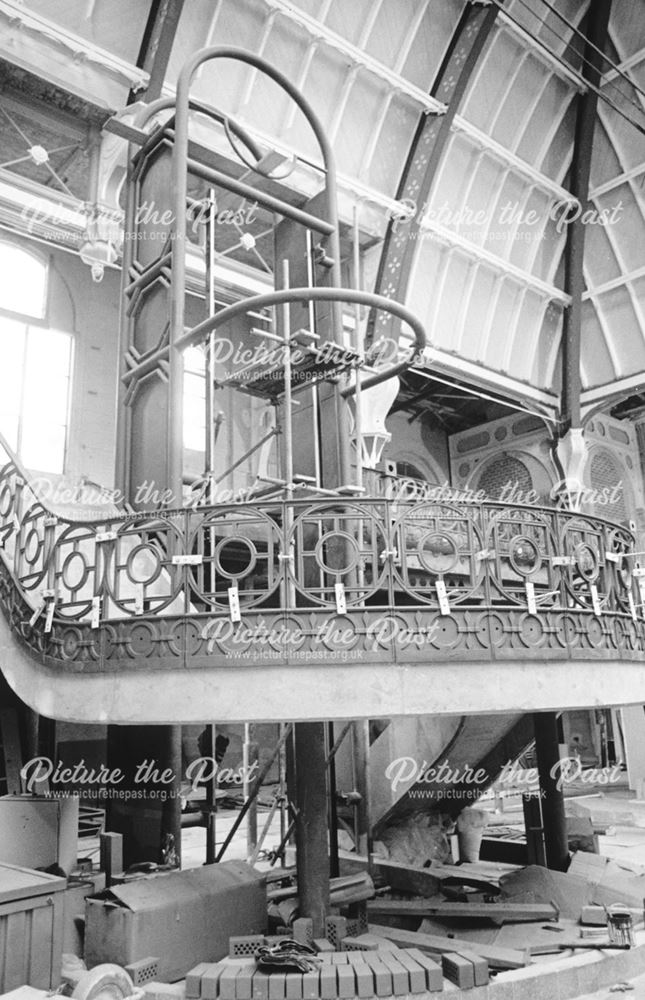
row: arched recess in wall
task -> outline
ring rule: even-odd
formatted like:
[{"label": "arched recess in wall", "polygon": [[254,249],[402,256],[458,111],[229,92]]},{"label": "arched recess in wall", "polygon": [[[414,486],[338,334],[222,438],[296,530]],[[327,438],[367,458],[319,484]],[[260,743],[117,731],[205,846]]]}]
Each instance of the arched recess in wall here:
[{"label": "arched recess in wall", "polygon": [[597,445],[590,448],[585,475],[586,484],[593,492],[592,502],[584,506],[593,515],[624,524],[636,516],[635,502],[630,473],[621,457],[602,445]]},{"label": "arched recess in wall", "polygon": [[483,491],[488,500],[495,501],[503,497],[509,502],[523,502],[523,499],[531,490],[538,494],[537,504],[551,504],[550,492],[554,484],[554,478],[546,466],[533,455],[527,452],[518,450],[510,451],[506,450],[486,458],[472,473],[468,485],[474,492]]},{"label": "arched recess in wall", "polygon": [[396,448],[396,453],[390,456],[386,455],[385,460],[391,471],[398,477],[399,485],[397,496],[401,499],[406,497],[412,500],[421,499],[425,493],[423,487],[419,488],[418,483],[426,484],[430,487],[442,485],[446,480],[446,475],[437,461],[428,454],[413,450]]}]

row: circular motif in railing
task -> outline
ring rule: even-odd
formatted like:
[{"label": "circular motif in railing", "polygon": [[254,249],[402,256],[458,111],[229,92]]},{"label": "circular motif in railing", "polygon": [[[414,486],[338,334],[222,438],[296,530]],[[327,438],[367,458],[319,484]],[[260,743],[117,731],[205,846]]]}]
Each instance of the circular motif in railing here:
[{"label": "circular motif in railing", "polygon": [[358,565],[359,551],[356,541],[352,536],[345,532],[337,530],[323,535],[316,544],[315,555],[320,566],[327,572],[335,574],[346,574]]},{"label": "circular motif in railing", "polygon": [[70,659],[75,658],[82,644],[82,633],[79,628],[71,627],[67,627],[62,634],[60,642],[60,646],[61,652],[65,658]]},{"label": "circular motif in railing", "polygon": [[557,626],[556,636],[557,640],[564,649],[578,644],[578,627],[576,619],[571,614],[559,614],[556,619],[556,628]]},{"label": "circular motif in railing", "polygon": [[510,543],[508,552],[510,564],[516,572],[525,576],[530,576],[540,568],[542,559],[537,546],[534,541],[525,536],[520,535],[514,538]]},{"label": "circular motif in railing", "polygon": [[65,587],[71,591],[76,591],[84,585],[88,577],[89,569],[84,555],[78,551],[72,551],[66,558],[62,567],[62,581]]},{"label": "circular motif in railing", "polygon": [[23,555],[27,563],[33,565],[38,559],[41,553],[42,541],[36,528],[31,528],[27,534],[24,545]]},{"label": "circular motif in railing", "polygon": [[5,483],[0,490],[0,517],[5,518],[11,513],[13,506],[14,498],[9,484]]},{"label": "circular motif in railing", "polygon": [[128,647],[132,655],[148,656],[155,650],[156,644],[156,633],[153,625],[148,623],[138,622],[130,628],[128,639]]},{"label": "circular motif in railing", "polygon": [[632,566],[629,555],[622,555],[617,565],[617,572],[618,580],[626,590],[630,590],[632,585],[633,576],[632,571]]},{"label": "circular motif in railing", "polygon": [[427,570],[432,573],[443,574],[450,571],[457,565],[459,558],[459,549],[456,543],[447,533],[433,531],[424,535],[418,543],[417,550],[420,561]]},{"label": "circular motif in railing", "polygon": [[578,573],[583,579],[589,582],[593,582],[598,577],[599,569],[599,561],[596,552],[586,543],[581,543],[574,549],[574,554],[575,566]]},{"label": "circular motif in railing", "polygon": [[604,640],[604,634],[602,622],[596,617],[588,619],[586,628],[587,636],[591,645],[596,648],[603,644]]},{"label": "circular motif in railing", "polygon": [[528,647],[535,647],[543,642],[545,635],[543,623],[538,616],[527,614],[521,617],[520,622],[520,638],[523,644]]},{"label": "circular motif in railing", "polygon": [[476,639],[483,648],[487,648],[489,645],[493,647],[501,647],[506,644],[509,631],[508,623],[500,614],[488,611],[481,614],[477,620],[474,632]]},{"label": "circular motif in railing", "polygon": [[223,576],[229,579],[244,578],[254,569],[257,559],[257,551],[253,542],[246,538],[239,536],[233,536],[222,539],[217,545],[214,554],[216,569]]},{"label": "circular motif in railing", "polygon": [[626,638],[627,630],[620,619],[615,619],[613,625],[613,637],[616,648],[621,649],[626,645]]},{"label": "circular motif in railing", "polygon": [[142,585],[150,584],[158,577],[162,569],[161,560],[158,552],[150,545],[142,543],[131,550],[126,561],[126,572],[131,582]]},{"label": "circular motif in railing", "polygon": [[432,645],[438,648],[456,648],[462,640],[462,635],[460,632],[458,623],[452,616],[439,616],[435,621],[435,628],[432,637]]}]

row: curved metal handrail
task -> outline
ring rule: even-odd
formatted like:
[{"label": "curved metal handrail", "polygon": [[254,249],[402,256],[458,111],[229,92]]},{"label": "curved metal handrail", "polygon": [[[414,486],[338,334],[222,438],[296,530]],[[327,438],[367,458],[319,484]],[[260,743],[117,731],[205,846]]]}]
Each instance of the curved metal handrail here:
[{"label": "curved metal handrail", "polygon": [[[498,502],[400,501],[377,497],[280,499],[87,518],[61,515],[32,492],[27,475],[0,437],[7,458],[0,471],[0,601],[18,637],[57,669],[107,669],[109,663],[132,667],[153,657],[156,668],[219,663],[227,666],[239,646],[259,645],[260,653],[325,659],[336,635],[368,656],[387,656],[394,663],[405,657],[502,659],[514,654],[569,657],[638,658],[645,648],[645,624],[635,611],[637,597],[630,566],[634,540],[630,531],[607,520],[557,508],[509,506]],[[233,587],[241,610],[238,622],[229,596]]]}]

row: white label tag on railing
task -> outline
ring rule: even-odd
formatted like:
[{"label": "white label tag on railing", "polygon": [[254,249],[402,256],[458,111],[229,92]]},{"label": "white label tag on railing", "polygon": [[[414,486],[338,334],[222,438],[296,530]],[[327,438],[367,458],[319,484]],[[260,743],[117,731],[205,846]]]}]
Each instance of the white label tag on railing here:
[{"label": "white label tag on railing", "polygon": [[335,585],[335,590],[336,610],[339,615],[342,615],[346,613],[346,600],[344,586],[342,582],[337,582]]},{"label": "white label tag on railing", "polygon": [[527,580],[525,584],[526,592],[527,606],[529,614],[533,615],[537,615],[537,605],[535,595],[534,585],[532,581]]},{"label": "white label tag on railing", "polygon": [[628,595],[628,601],[631,615],[633,620],[637,619],[636,607],[632,593],[630,592]]},{"label": "white label tag on railing", "polygon": [[238,588],[235,585],[228,588],[228,595],[230,615],[231,622],[236,623],[241,621],[241,614],[240,609]]},{"label": "white label tag on railing", "polygon": [[445,582],[442,580],[436,580],[435,587],[439,603],[440,611],[441,615],[450,615],[450,605],[448,596],[446,590]]},{"label": "white label tag on railing", "polygon": [[134,609],[135,614],[139,615],[143,614],[144,608],[144,584],[137,584],[135,596]]},{"label": "white label tag on railing", "polygon": [[97,532],[95,536],[96,542],[106,542],[116,540],[118,534],[114,531],[108,531],[104,532]]},{"label": "white label tag on railing", "polygon": [[35,610],[32,615],[29,621],[29,627],[33,628],[45,607],[45,602],[43,601]]},{"label": "white label tag on railing", "polygon": [[638,582],[640,597],[640,604],[643,609],[643,617],[645,617],[645,580],[640,579]]},{"label": "white label tag on railing", "polygon": [[45,619],[44,630],[45,633],[49,633],[52,629],[53,619],[55,607],[55,600],[48,600],[47,607],[47,611]]},{"label": "white label tag on railing", "polygon": [[495,557],[496,553],[494,549],[484,549],[476,553],[476,560],[481,561],[489,560]]},{"label": "white label tag on railing", "polygon": [[200,554],[182,554],[180,555],[176,555],[172,557],[172,565],[200,565],[203,560],[203,556]]},{"label": "white label tag on railing", "polygon": [[601,604],[598,593],[597,586],[594,584],[590,584],[590,590],[591,596],[594,613],[599,616],[602,614],[602,609]]},{"label": "white label tag on railing", "polygon": [[56,516],[53,515],[45,517],[44,521],[45,527],[54,527],[58,524],[58,520]]},{"label": "white label tag on railing", "polygon": [[605,553],[605,557],[608,562],[618,563],[622,560],[622,555],[607,551]]},{"label": "white label tag on railing", "polygon": [[555,556],[551,558],[551,562],[553,566],[569,566],[574,564],[574,560],[572,556]]},{"label": "white label tag on railing", "polygon": [[92,600],[91,615],[90,624],[92,629],[98,628],[100,624],[101,608],[101,596],[95,596]]}]

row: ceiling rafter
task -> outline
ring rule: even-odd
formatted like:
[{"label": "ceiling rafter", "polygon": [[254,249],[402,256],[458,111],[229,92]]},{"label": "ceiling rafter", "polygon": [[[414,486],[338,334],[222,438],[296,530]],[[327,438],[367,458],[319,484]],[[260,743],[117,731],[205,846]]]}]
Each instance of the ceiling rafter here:
[{"label": "ceiling rafter", "polygon": [[619,73],[625,73],[642,63],[645,59],[645,48],[642,48],[619,63],[617,69],[611,69],[604,74],[602,78],[602,85],[614,81],[619,75]]},{"label": "ceiling rafter", "polygon": [[513,277],[518,283],[532,288],[542,296],[565,305],[570,303],[570,296],[561,289],[548,283],[472,242],[432,220],[422,219],[421,228],[426,232],[434,234],[438,240],[462,250],[465,255],[489,264],[494,271]]},{"label": "ceiling rafter", "polygon": [[[595,187],[590,193],[590,197],[593,199],[597,198],[619,187],[624,184],[637,179],[645,174],[645,162],[644,162]],[[645,182],[644,178],[639,187],[643,187]]]},{"label": "ceiling rafter", "polygon": [[[589,299],[594,300],[607,293],[639,279],[645,277],[645,266],[630,271],[622,273],[617,277],[606,282],[600,285],[590,286],[583,295],[583,299]],[[615,246],[612,243],[612,249],[620,267],[622,259],[617,255]]]},{"label": "ceiling rafter", "polygon": [[531,33],[516,22],[501,8],[499,14],[499,30],[505,30],[519,38],[538,58],[549,66],[556,75],[568,81],[580,92],[584,92],[587,88],[586,86],[573,69],[569,69],[545,44],[534,37]]},{"label": "ceiling rafter", "polygon": [[[148,82],[145,91],[146,102],[156,100],[161,94],[178,26],[185,0],[153,0],[144,33],[136,65],[148,74]],[[140,93],[131,89],[129,104],[141,98]]]},{"label": "ceiling rafter", "polygon": [[560,200],[572,203],[577,200],[568,190],[521,158],[468,121],[460,115],[455,115],[453,127],[455,131],[461,132],[471,138],[475,144],[489,151],[493,157],[501,162],[510,166],[528,179],[538,187],[553,195]]},{"label": "ceiling rafter", "polygon": [[403,69],[408,58],[412,47],[430,6],[432,0],[418,0],[418,8],[416,13],[410,24],[404,40],[397,56],[394,69],[397,74],[402,75]]},{"label": "ceiling rafter", "polygon": [[309,15],[284,0],[263,0],[267,7],[275,10],[293,22],[304,28],[312,35],[350,59],[355,66],[370,72],[384,81],[396,91],[412,100],[426,111],[438,114],[445,112],[445,105],[438,101],[375,58],[369,55]]}]

